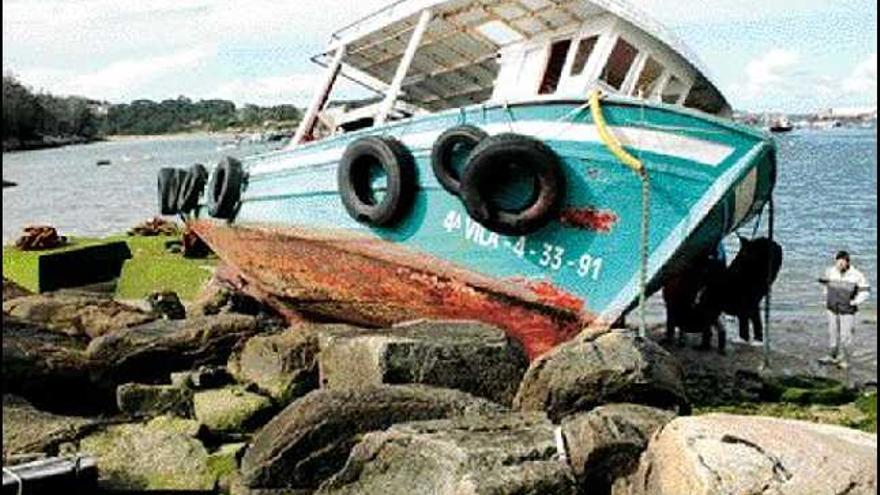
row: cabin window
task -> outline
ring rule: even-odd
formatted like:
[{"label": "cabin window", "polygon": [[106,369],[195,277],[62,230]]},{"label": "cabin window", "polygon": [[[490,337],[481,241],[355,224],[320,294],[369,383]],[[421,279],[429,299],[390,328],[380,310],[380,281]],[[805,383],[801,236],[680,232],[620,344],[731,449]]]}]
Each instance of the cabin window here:
[{"label": "cabin window", "polygon": [[579,42],[577,51],[575,55],[570,73],[571,76],[576,76],[582,73],[591,54],[598,40],[598,35],[594,35],[580,40]]},{"label": "cabin window", "polygon": [[632,94],[642,98],[651,98],[656,89],[663,71],[663,66],[652,57],[648,56],[646,61],[633,90]]},{"label": "cabin window", "polygon": [[551,45],[550,55],[548,60],[547,65],[539,90],[539,94],[550,94],[555,92],[558,86],[569,48],[571,44],[571,39],[566,39],[555,42]]},{"label": "cabin window", "polygon": [[662,93],[661,97],[663,102],[672,104],[677,103],[680,98],[686,89],[684,84],[681,80],[674,76],[671,76]]},{"label": "cabin window", "polygon": [[625,80],[630,68],[638,54],[638,50],[625,40],[619,37],[603,70],[602,79],[612,87],[619,90]]}]

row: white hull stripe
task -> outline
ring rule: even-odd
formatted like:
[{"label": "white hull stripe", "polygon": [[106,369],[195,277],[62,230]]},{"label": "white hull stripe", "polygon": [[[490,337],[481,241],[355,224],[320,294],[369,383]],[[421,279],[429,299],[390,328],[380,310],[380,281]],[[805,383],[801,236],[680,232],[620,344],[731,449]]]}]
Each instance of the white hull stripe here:
[{"label": "white hull stripe", "polygon": [[[718,165],[733,153],[734,148],[726,145],[668,132],[632,127],[611,127],[612,131],[623,145],[647,152],[660,154],[691,161],[714,167]],[[500,122],[479,126],[491,135],[506,132],[513,132],[532,136],[538,139],[596,143],[600,142],[598,132],[594,124],[534,120],[529,121]],[[341,159],[344,149],[338,146],[337,148],[304,153],[300,154],[294,151],[254,162],[249,172],[253,175],[274,173],[291,168],[335,162]],[[430,131],[405,135],[401,139],[407,147],[415,149],[429,149],[442,131]]]}]

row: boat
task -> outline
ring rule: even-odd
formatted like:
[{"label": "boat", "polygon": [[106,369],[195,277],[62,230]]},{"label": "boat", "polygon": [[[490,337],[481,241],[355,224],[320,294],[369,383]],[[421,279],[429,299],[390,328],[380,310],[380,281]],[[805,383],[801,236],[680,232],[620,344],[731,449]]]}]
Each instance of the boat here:
[{"label": "boat", "polygon": [[[770,134],[732,122],[730,105],[695,54],[650,17],[619,0],[399,0],[333,33],[327,50],[313,58],[326,72],[289,143],[281,150],[240,158],[226,157],[213,167],[205,192],[186,189],[196,207],[182,213],[190,226],[223,260],[227,276],[279,309],[293,321],[303,317],[334,319],[367,326],[383,326],[414,318],[476,319],[498,326],[520,342],[533,359],[588,328],[612,326],[661,287],[668,276],[682,270],[763,209],[771,197],[776,175],[776,146]],[[343,77],[376,92],[378,98],[344,112],[333,109],[331,91]]]},{"label": "boat", "polygon": [[779,133],[783,133],[792,131],[794,127],[787,117],[781,116],[771,120],[768,128],[770,132]]},{"label": "boat", "polygon": [[107,166],[111,164],[111,161],[108,159],[100,159],[96,161],[96,165],[99,166]]}]

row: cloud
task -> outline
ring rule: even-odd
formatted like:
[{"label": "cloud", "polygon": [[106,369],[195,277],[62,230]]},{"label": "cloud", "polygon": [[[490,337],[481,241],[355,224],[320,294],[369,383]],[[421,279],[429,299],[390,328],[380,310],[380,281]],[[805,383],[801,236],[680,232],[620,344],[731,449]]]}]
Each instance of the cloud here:
[{"label": "cloud", "polygon": [[844,78],[841,83],[843,91],[849,93],[872,95],[877,93],[877,53],[874,52],[856,66],[848,77]]},{"label": "cloud", "polygon": [[746,78],[745,89],[752,98],[779,85],[791,83],[792,69],[796,67],[800,58],[798,53],[792,50],[779,48],[775,48],[748,63],[745,72]]},{"label": "cloud", "polygon": [[84,94],[98,94],[107,95],[126,94],[164,75],[185,69],[190,70],[196,65],[204,61],[212,55],[212,49],[202,47],[182,51],[161,56],[144,59],[134,59],[117,62],[95,72],[84,74],[74,78],[70,84]]},{"label": "cloud", "polygon": [[[321,71],[314,73],[303,73],[284,76],[256,78],[252,79],[236,79],[225,83],[209,93],[208,97],[227,99],[235,102],[240,105],[249,103],[260,105],[273,105],[285,103],[293,103],[300,106],[306,106],[317,89],[323,82],[325,76]],[[364,97],[372,95],[367,91],[358,87],[342,78],[338,78],[330,98],[341,99]]]},{"label": "cloud", "polygon": [[23,82],[38,89],[46,89],[58,94],[67,95],[83,95],[112,100],[122,100],[140,97],[144,89],[156,80],[177,72],[191,71],[210,58],[214,52],[210,47],[197,47],[154,57],[122,60],[89,72],[77,73],[71,70],[41,67],[25,68],[17,73]]}]

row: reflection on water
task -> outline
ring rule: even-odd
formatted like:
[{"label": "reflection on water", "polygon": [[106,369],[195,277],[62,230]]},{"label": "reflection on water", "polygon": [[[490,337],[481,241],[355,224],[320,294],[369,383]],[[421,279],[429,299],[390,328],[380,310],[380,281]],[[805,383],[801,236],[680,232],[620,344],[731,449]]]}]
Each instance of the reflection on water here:
[{"label": "reflection on water", "polygon": [[[876,130],[837,130],[828,131],[798,131],[779,137],[778,173],[775,200],[776,210],[775,237],[784,247],[784,263],[773,293],[774,310],[780,318],[821,320],[821,294],[816,279],[838,249],[852,252],[854,264],[863,271],[875,288],[877,281],[877,179]],[[223,137],[189,136],[149,140],[119,141],[3,155],[3,178],[17,182],[20,186],[3,190],[3,243],[11,242],[26,224],[39,222],[54,225],[65,235],[102,235],[122,231],[156,213],[156,171],[165,166],[186,167],[197,162],[212,164],[228,153],[240,156],[269,150],[278,143],[243,146],[233,150],[220,148]],[[860,316],[876,323],[876,289]],[[651,299],[649,314],[653,320],[662,319],[662,304],[656,296]],[[727,243],[729,259],[735,254],[738,242],[732,237]],[[111,165],[98,167],[96,161],[109,158]],[[751,234],[750,225],[739,232],[747,236]]]}]

